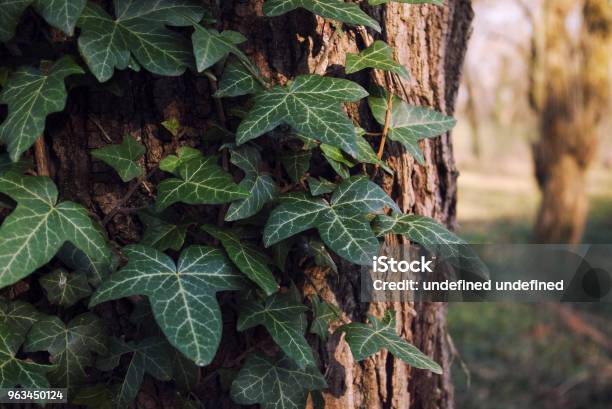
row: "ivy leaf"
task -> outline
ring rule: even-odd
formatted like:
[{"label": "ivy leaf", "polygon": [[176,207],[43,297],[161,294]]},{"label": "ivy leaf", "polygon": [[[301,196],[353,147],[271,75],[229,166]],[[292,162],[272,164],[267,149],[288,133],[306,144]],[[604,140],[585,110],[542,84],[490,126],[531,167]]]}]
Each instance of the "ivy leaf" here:
[{"label": "ivy leaf", "polygon": [[256,214],[263,208],[265,204],[273,199],[278,189],[272,177],[260,171],[261,163],[261,156],[258,150],[249,146],[243,146],[231,151],[230,161],[245,172],[245,176],[239,184],[240,187],[249,192],[248,198],[232,202],[227,211],[225,218],[226,221],[233,221],[247,218]]},{"label": "ivy leaf", "polygon": [[97,385],[80,388],[79,389],[71,400],[72,404],[85,406],[89,409],[113,409],[113,393],[107,384],[97,384]]},{"label": "ivy leaf", "polygon": [[0,388],[12,388],[19,386],[26,388],[49,388],[49,383],[45,375],[50,371],[54,369],[54,365],[43,365],[19,359],[16,356],[23,339],[23,335],[16,334],[12,328],[6,322],[0,322],[0,361],[2,364],[0,367]]},{"label": "ivy leaf", "polygon": [[304,336],[305,311],[308,309],[290,292],[282,294],[278,293],[267,298],[263,303],[250,299],[242,304],[239,314],[237,329],[241,331],[260,325],[264,326],[275,341],[287,356],[294,360],[297,365],[301,368],[316,364],[311,349]]},{"label": "ivy leaf", "polygon": [[308,243],[308,252],[314,259],[314,263],[318,266],[329,267],[333,272],[338,273],[337,267],[334,261],[329,253],[325,247],[324,244],[317,240],[310,239]]},{"label": "ivy leaf", "polygon": [[135,295],[143,295],[148,296],[156,321],[172,345],[200,366],[210,363],[220,342],[222,328],[221,313],[215,295],[217,291],[236,290],[242,288],[244,281],[241,275],[237,273],[219,250],[203,246],[191,246],[182,252],[177,264],[168,256],[152,248],[140,245],[132,245],[124,247],[124,252],[128,258],[128,264],[102,284],[91,299],[90,307],[102,302]]},{"label": "ivy leaf", "polygon": [[202,229],[220,241],[232,262],[237,266],[239,270],[255,283],[268,295],[272,294],[278,290],[278,285],[270,268],[268,267],[271,263],[267,256],[248,244],[240,240],[238,236],[227,229],[223,229],[208,225],[203,225]]},{"label": "ivy leaf", "polygon": [[104,326],[98,317],[91,313],[84,313],[73,319],[66,325],[57,316],[51,316],[41,319],[33,325],[28,334],[24,347],[25,352],[47,351],[50,353],[52,362],[58,366],[48,374],[54,385],[71,389],[85,381],[87,376],[85,368],[93,364],[92,351],[101,354],[107,354],[107,339]]},{"label": "ivy leaf", "polygon": [[283,358],[277,362],[273,362],[262,355],[255,353],[250,353],[247,358],[237,377],[233,382],[231,388],[231,398],[238,404],[247,405],[260,404],[261,409],[303,409],[306,405],[308,391],[323,389],[327,387],[325,379],[315,367],[311,366],[304,369],[298,367],[289,359]]},{"label": "ivy leaf", "polygon": [[369,5],[375,5],[386,4],[390,2],[394,2],[412,4],[425,4],[444,5],[443,0],[368,0]]},{"label": "ivy leaf", "polygon": [[93,74],[102,83],[111,78],[115,69],[126,69],[130,63],[131,56],[135,57],[139,65],[156,74],[168,76],[179,76],[192,64],[193,55],[188,41],[179,34],[164,26],[188,26],[201,19],[204,11],[195,1],[189,0],[131,1],[127,0],[115,0],[115,18],[109,15],[103,8],[89,1],[77,23],[82,30],[78,40],[79,51]]},{"label": "ivy leaf", "polygon": [[483,277],[488,277],[488,268],[466,242],[448,230],[434,219],[424,216],[394,214],[390,216],[380,215],[374,220],[373,227],[378,236],[391,233],[403,235],[411,241],[419,244],[432,253],[442,257],[446,261],[459,268],[464,268]]},{"label": "ivy leaf", "polygon": [[4,221],[0,229],[0,288],[14,283],[48,262],[68,240],[94,260],[109,260],[110,250],[104,237],[94,225],[83,207],[75,203],[67,201],[57,203],[58,193],[56,187],[50,179],[46,177],[23,176],[10,172],[0,175],[0,192],[6,194],[17,202],[17,207]]},{"label": "ivy leaf", "polygon": [[12,38],[14,34],[21,15],[32,2],[32,0],[15,0],[8,2],[4,2],[0,8],[0,41],[6,42]]},{"label": "ivy leaf", "polygon": [[126,135],[121,144],[110,145],[97,149],[91,151],[92,156],[97,159],[101,160],[117,171],[123,182],[127,182],[143,174],[143,170],[137,161],[145,154],[146,150],[144,146],[129,135]]},{"label": "ivy leaf", "polygon": [[176,155],[169,155],[162,159],[159,165],[160,169],[166,172],[172,173],[179,176],[177,170],[190,160],[203,157],[202,153],[198,150],[190,147],[185,146],[179,148]]},{"label": "ivy leaf", "polygon": [[178,215],[175,215],[167,211],[160,214],[154,212],[150,210],[145,210],[137,213],[139,218],[145,226],[145,230],[141,239],[140,244],[152,247],[160,251],[164,251],[168,249],[178,251],[183,247],[188,227],[194,222],[171,222],[170,219],[178,219]]},{"label": "ivy leaf", "polygon": [[231,175],[218,166],[216,157],[198,157],[179,164],[177,168],[180,178],[172,178],[162,181],[158,186],[158,194],[155,211],[160,212],[169,206],[177,202],[182,202],[188,204],[220,204],[230,202],[234,200],[247,198],[249,194],[247,190],[234,183]]},{"label": "ivy leaf", "polygon": [[232,60],[225,68],[223,74],[219,83],[219,87],[214,96],[218,98],[225,97],[235,97],[250,94],[255,94],[264,90],[264,89],[255,79],[242,63]]},{"label": "ivy leaf", "polygon": [[221,32],[213,29],[208,29],[198,25],[194,25],[195,30],[192,36],[193,48],[198,72],[201,72],[209,68],[229,54],[233,54],[247,64],[251,64],[249,60],[236,45],[246,42],[246,38],[238,32],[230,30],[226,30]]},{"label": "ivy leaf", "polygon": [[47,73],[31,67],[22,67],[10,75],[8,82],[0,94],[0,104],[8,104],[8,115],[0,127],[0,140],[6,144],[12,160],[17,161],[23,152],[27,150],[42,134],[44,130],[46,116],[51,113],[62,111],[65,106],[67,95],[64,79],[71,75],[84,73],[82,69],[70,56],[65,56],[53,63]]},{"label": "ivy leaf", "polygon": [[383,41],[378,40],[358,54],[348,54],[346,58],[346,73],[349,74],[354,73],[366,68],[374,68],[395,73],[409,79],[410,76],[407,69],[402,65],[395,61],[393,57],[393,49]]},{"label": "ivy leaf", "polygon": [[86,4],[86,0],[36,0],[34,3],[34,8],[49,24],[61,30],[65,33],[70,36],[74,35],[74,30],[76,23]]},{"label": "ivy leaf", "polygon": [[312,177],[308,177],[307,182],[308,180],[309,189],[312,196],[317,196],[333,192],[337,188],[336,184],[325,179],[321,177],[317,179]]},{"label": "ivy leaf", "polygon": [[82,298],[89,296],[92,292],[85,275],[79,274],[69,273],[63,270],[59,269],[44,275],[38,280],[48,299],[51,304],[60,305],[67,308],[73,305]]},{"label": "ivy leaf", "polygon": [[295,183],[299,183],[310,167],[310,162],[312,155],[312,151],[308,150],[304,151],[292,152],[281,156],[281,161],[284,168],[291,180]]},{"label": "ivy leaf", "polygon": [[384,169],[387,173],[393,174],[393,171],[388,167],[386,163],[378,158],[372,147],[368,141],[363,136],[365,132],[363,129],[359,128],[356,130],[357,134],[357,140],[358,150],[356,158],[359,162],[372,164],[377,165]]},{"label": "ivy leaf", "polygon": [[327,340],[329,333],[329,324],[341,317],[341,311],[334,305],[321,300],[318,295],[314,295],[311,299],[313,310],[313,320],[310,327],[310,332],[318,335],[323,340]]},{"label": "ivy leaf", "polygon": [[107,356],[99,358],[96,363],[97,368],[104,371],[111,370],[118,366],[121,356],[128,353],[132,354],[124,380],[119,386],[115,400],[118,408],[123,408],[127,407],[129,403],[135,399],[142,383],[145,373],[149,374],[160,381],[169,381],[172,377],[172,365],[168,349],[168,345],[162,338],[156,337],[148,337],[137,343],[125,343],[115,338],[111,339],[111,343],[110,350]]},{"label": "ivy leaf", "polygon": [[76,273],[86,275],[91,286],[96,287],[117,267],[118,259],[113,253],[110,258],[96,259],[92,258],[86,253],[81,250],[70,242],[66,242],[60,249],[57,256],[65,265]]},{"label": "ivy leaf", "polygon": [[372,18],[360,9],[358,5],[351,3],[345,3],[344,0],[266,0],[263,9],[266,16],[278,16],[300,7],[304,8],[313,13],[325,18],[339,21],[356,25],[363,25],[372,28],[380,33],[381,28],[377,21]]},{"label": "ivy leaf", "polygon": [[0,296],[0,325],[6,325],[8,329],[18,337],[24,337],[35,322],[41,318],[41,314],[30,304],[20,300],[10,301]]},{"label": "ivy leaf", "polygon": [[[448,131],[454,127],[456,123],[455,119],[429,108],[413,106],[408,104],[397,96],[393,96],[392,103],[390,126],[388,135],[389,139],[402,143],[411,155],[413,155],[419,164],[424,165],[424,157],[418,143],[421,139],[436,137]],[[387,101],[386,91],[379,90],[378,95],[373,95],[368,98],[369,105],[376,120],[379,124],[384,125],[388,106]]]},{"label": "ivy leaf", "polygon": [[370,315],[369,319],[370,325],[356,322],[344,325],[336,330],[339,332],[344,332],[346,335],[345,339],[349,346],[354,358],[358,361],[363,360],[373,355],[383,348],[387,349],[391,354],[416,368],[426,369],[438,374],[443,372],[442,368],[434,361],[405,340],[396,334],[396,319],[393,311],[388,310],[382,321]]},{"label": "ivy leaf", "polygon": [[399,211],[398,207],[379,186],[364,177],[353,177],[342,182],[332,195],[331,204],[323,199],[316,199],[303,194],[293,194],[285,196],[279,206],[273,210],[266,224],[263,237],[264,245],[267,247],[279,241],[311,228],[316,228],[325,244],[340,256],[357,264],[368,265],[371,261],[372,257],[378,254],[379,244],[370,227],[369,223],[366,219],[365,214],[379,211],[386,206]]},{"label": "ivy leaf", "polygon": [[359,85],[348,80],[314,75],[304,75],[298,77],[286,86],[276,86],[254,96],[254,105],[237,129],[236,142],[240,145],[269,131],[284,123],[290,126],[307,137],[341,148],[350,153],[356,153],[355,130],[351,121],[341,109],[340,104],[346,101],[356,101],[366,96],[367,92]]}]

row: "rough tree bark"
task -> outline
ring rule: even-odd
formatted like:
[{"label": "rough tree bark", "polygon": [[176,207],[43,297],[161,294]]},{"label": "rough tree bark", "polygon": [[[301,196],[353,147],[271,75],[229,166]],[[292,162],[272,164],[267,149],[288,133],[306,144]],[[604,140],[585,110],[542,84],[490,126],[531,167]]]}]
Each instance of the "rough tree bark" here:
[{"label": "rough tree bark", "polygon": [[[586,173],[597,151],[598,137],[598,126],[608,104],[610,83],[609,77],[610,47],[612,36],[612,7],[608,0],[545,0],[543,4],[543,20],[533,31],[539,33],[539,41],[534,41],[531,66],[533,81],[531,103],[539,118],[540,138],[534,146],[536,177],[542,193],[542,198],[535,228],[535,241],[545,243],[576,243],[582,238],[588,207],[586,188]],[[582,10],[582,25],[577,42],[568,28],[568,16],[580,6]]]},{"label": "rough tree bark", "polygon": [[[210,137],[210,120],[217,117],[208,79],[188,74],[178,78],[165,78],[125,72],[118,76],[124,94],[115,96],[102,88],[79,89],[72,93],[66,113],[54,116],[45,134],[52,158],[52,173],[64,196],[85,204],[101,218],[108,214],[129,188],[103,165],[92,161],[88,151],[106,144],[111,140],[116,144],[126,132],[138,137],[147,146],[146,167],[151,168],[180,145],[200,146],[200,140]],[[444,377],[413,369],[383,352],[362,363],[354,362],[347,344],[335,336],[317,348],[331,389],[325,395],[326,408],[428,408],[452,408],[452,388],[449,376],[451,359],[444,304],[432,303],[422,305],[396,304],[398,331],[444,367]],[[394,4],[368,9],[384,28],[381,37],[397,50],[397,58],[411,70],[412,80],[393,79],[389,84],[381,77],[358,74],[351,78],[364,84],[374,80],[391,89],[411,103],[432,106],[452,115],[472,17],[470,0],[448,0],[443,7]],[[225,1],[216,9],[220,28],[238,30],[249,38],[246,50],[266,76],[281,83],[299,74],[313,71],[341,76],[346,52],[357,52],[373,40],[366,31],[348,27],[339,35],[332,35],[334,26],[302,10],[272,19],[261,16],[262,0]],[[396,175],[377,176],[404,211],[431,216],[450,226],[454,224],[457,172],[454,165],[450,137],[446,136],[423,143],[427,165],[419,167],[398,143],[388,143],[385,156]],[[302,284],[306,294],[314,288],[329,301],[336,302],[351,319],[363,321],[368,313],[380,316],[389,305],[360,303],[358,270],[344,263],[337,276],[327,271],[311,269],[305,272],[310,278]],[[211,407],[233,407],[220,381],[213,370],[234,359],[263,333],[237,334],[230,314],[226,323],[221,353],[204,375],[200,392],[211,401]],[[107,226],[110,237],[121,245],[138,240],[141,228],[136,218],[129,212],[118,212]],[[144,183],[127,204],[129,208],[151,203],[154,186]],[[376,126],[365,104],[348,107],[349,114],[374,131]],[[174,138],[158,124],[169,118],[178,118],[184,134]],[[392,243],[399,239],[390,237],[386,241]]]}]

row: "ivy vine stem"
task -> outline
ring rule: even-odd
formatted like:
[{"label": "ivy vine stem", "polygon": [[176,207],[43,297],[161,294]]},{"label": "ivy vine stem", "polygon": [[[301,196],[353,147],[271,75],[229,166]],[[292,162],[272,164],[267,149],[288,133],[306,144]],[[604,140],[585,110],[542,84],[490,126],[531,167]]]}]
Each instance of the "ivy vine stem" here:
[{"label": "ivy vine stem", "polygon": [[49,161],[47,149],[44,139],[44,137],[42,134],[36,141],[34,145],[34,153],[36,164],[37,172],[38,176],[50,176]]},{"label": "ivy vine stem", "polygon": [[124,204],[129,200],[142,184],[146,182],[158,169],[160,165],[157,165],[149,171],[145,176],[135,181],[124,196],[118,201],[113,209],[106,215],[102,221],[102,226],[106,226],[112,219],[116,214],[120,212]]},{"label": "ivy vine stem", "polygon": [[382,159],[383,154],[387,136],[388,132],[389,132],[392,114],[393,93],[390,90],[388,93],[387,105],[387,109],[385,118],[385,122],[381,136],[381,140],[377,154],[378,160]]}]

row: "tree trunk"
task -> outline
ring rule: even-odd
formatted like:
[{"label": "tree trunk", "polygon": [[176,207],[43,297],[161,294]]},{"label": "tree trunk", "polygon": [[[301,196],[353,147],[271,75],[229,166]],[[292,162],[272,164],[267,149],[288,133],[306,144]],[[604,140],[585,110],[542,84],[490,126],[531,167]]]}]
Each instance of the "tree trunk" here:
[{"label": "tree trunk", "polygon": [[[122,82],[123,96],[112,96],[106,89],[79,90],[71,96],[66,113],[56,117],[45,133],[55,166],[52,171],[63,195],[87,205],[102,218],[110,212],[129,188],[100,163],[91,161],[88,150],[105,145],[111,140],[116,144],[126,132],[140,138],[147,148],[146,165],[151,168],[180,145],[198,145],[210,137],[210,122],[219,118],[207,77],[188,74],[177,78],[160,78],[144,73],[137,74],[124,72],[117,80]],[[302,284],[306,294],[316,288],[327,300],[334,302],[353,320],[364,320],[368,314],[380,316],[388,306],[396,310],[399,333],[441,364],[444,369],[444,376],[413,369],[384,352],[360,363],[354,361],[346,343],[336,336],[319,345],[320,359],[330,387],[324,394],[326,408],[432,408],[452,408],[452,387],[450,381],[450,356],[444,304],[366,304],[359,301],[359,270],[349,264],[341,264],[338,276],[318,268],[305,271],[310,279]],[[472,17],[470,0],[448,0],[444,6],[414,6],[395,3],[368,9],[384,29],[380,37],[396,49],[397,58],[411,70],[411,81],[394,79],[389,84],[381,77],[358,73],[350,78],[364,85],[376,80],[411,103],[430,106],[452,115]],[[245,49],[264,75],[277,82],[283,82],[299,74],[314,72],[341,75],[346,53],[359,51],[373,40],[366,31],[345,26],[342,34],[332,35],[335,27],[302,9],[273,19],[261,16],[262,0],[220,2],[217,15],[220,28],[241,31],[249,40]],[[387,142],[386,158],[396,175],[379,175],[380,181],[404,211],[431,216],[450,226],[454,224],[457,172],[454,165],[450,137],[445,135],[435,140],[423,143],[427,165],[419,167],[398,143]],[[229,316],[219,356],[207,370],[201,390],[212,402],[211,407],[233,407],[220,380],[212,371],[246,349],[245,335],[236,333]],[[131,212],[119,212],[107,226],[110,236],[119,244],[138,241],[141,226]],[[377,127],[365,104],[348,106],[348,114],[373,131]],[[153,184],[138,189],[126,205],[132,208],[152,202]],[[179,120],[184,134],[174,138],[158,124],[173,117]],[[387,242],[397,242],[398,238],[388,237]]]},{"label": "tree trunk", "polygon": [[[545,0],[542,45],[532,54],[539,62],[531,66],[540,72],[531,76],[541,81],[532,97],[532,104],[539,116],[540,138],[534,147],[534,155],[536,174],[542,197],[535,228],[535,241],[545,243],[578,243],[582,237],[588,208],[585,176],[597,150],[597,128],[608,102],[610,85],[609,81],[611,6],[607,0]],[[567,27],[568,17],[577,7],[583,7],[583,18],[578,48]]]}]

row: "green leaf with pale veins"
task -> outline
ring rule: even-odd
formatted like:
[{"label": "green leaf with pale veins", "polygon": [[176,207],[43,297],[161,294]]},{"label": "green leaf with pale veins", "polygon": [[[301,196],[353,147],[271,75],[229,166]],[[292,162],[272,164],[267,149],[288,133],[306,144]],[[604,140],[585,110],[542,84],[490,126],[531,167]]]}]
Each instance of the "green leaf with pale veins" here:
[{"label": "green leaf with pale veins", "polygon": [[46,377],[47,373],[56,367],[53,365],[42,365],[17,358],[17,353],[25,335],[16,333],[7,322],[0,322],[0,388],[12,388],[19,386],[26,388],[49,388],[49,383]]},{"label": "green leaf with pale veins", "polygon": [[46,73],[31,67],[22,67],[10,75],[8,82],[0,94],[0,104],[8,104],[8,115],[0,127],[0,140],[6,144],[12,160],[15,161],[43,134],[46,116],[51,113],[62,111],[65,106],[67,95],[64,79],[71,75],[84,73],[82,69],[70,56],[64,56],[53,64]]},{"label": "green leaf with pale veins", "polygon": [[281,156],[281,162],[286,172],[294,183],[300,182],[310,167],[310,162],[312,155],[312,151],[308,150],[304,151],[291,152]]},{"label": "green leaf with pale veins", "polygon": [[70,242],[66,242],[58,252],[57,256],[65,265],[76,273],[82,274],[86,275],[91,286],[96,287],[115,270],[119,260],[113,253],[109,258],[97,259],[91,257]]},{"label": "green leaf with pale veins", "polygon": [[63,270],[59,269],[44,275],[38,281],[44,290],[48,300],[52,304],[60,305],[64,307],[69,307],[73,305],[78,301],[90,295],[92,291],[88,283],[88,279],[85,275],[74,273],[69,273]]},{"label": "green leaf with pale veins", "polygon": [[247,300],[241,304],[238,318],[237,329],[241,331],[260,325],[264,326],[275,341],[287,356],[291,358],[301,368],[315,364],[312,349],[304,337],[305,329],[305,312],[309,309],[297,299],[292,292],[288,292],[283,294],[279,293],[270,296],[263,302],[251,299]]},{"label": "green leaf with pale veins", "polygon": [[203,154],[197,149],[186,146],[178,148],[177,155],[169,155],[165,157],[160,161],[159,165],[160,169],[166,172],[172,173],[179,176],[178,169],[187,162],[193,159],[202,158]]},{"label": "green leaf with pale veins", "polygon": [[228,229],[223,229],[209,225],[203,225],[202,229],[220,241],[229,257],[241,272],[254,282],[268,295],[272,294],[278,290],[278,285],[269,266],[272,262],[265,254],[249,244],[241,241],[239,237]]},{"label": "green leaf with pale veins", "polygon": [[334,305],[321,300],[318,295],[315,295],[311,298],[313,310],[313,320],[310,327],[310,332],[318,335],[321,339],[326,340],[329,335],[329,324],[341,317],[341,311]]},{"label": "green leaf with pale veins", "polygon": [[426,369],[438,374],[443,372],[441,367],[434,361],[404,339],[397,335],[396,330],[395,311],[387,310],[383,321],[371,316],[369,318],[370,325],[354,322],[340,327],[336,331],[345,333],[345,339],[349,346],[354,358],[358,361],[363,360],[373,355],[383,348],[388,350],[393,356],[416,368]]},{"label": "green leaf with pale veins", "polygon": [[193,65],[193,57],[191,47],[187,39],[175,31],[169,30],[166,26],[182,27],[192,25],[194,21],[199,21],[203,15],[203,10],[196,0],[115,0],[114,17],[108,14],[103,8],[89,1],[76,25],[82,30],[78,40],[79,51],[92,72],[101,83],[111,78],[115,69],[126,69],[130,63],[131,56],[135,57],[137,63],[152,73],[167,76],[177,76],[183,74],[186,68]]},{"label": "green leaf with pale veins", "polygon": [[390,2],[394,2],[410,4],[427,4],[442,5],[444,4],[443,0],[368,0],[369,5],[375,5],[386,4]]},{"label": "green leaf with pale veins", "polygon": [[409,79],[409,72],[405,67],[394,60],[393,55],[393,49],[383,41],[378,40],[358,54],[347,54],[346,59],[346,73],[351,74],[366,68],[374,68],[395,73]]},{"label": "green leaf with pale veins", "polygon": [[141,239],[140,244],[146,245],[154,248],[160,251],[164,251],[168,249],[179,251],[183,246],[186,236],[188,227],[194,223],[194,221],[179,221],[179,215],[167,210],[160,214],[156,213],[151,210],[144,210],[137,213],[138,217],[145,226],[145,230]]},{"label": "green leaf with pale veins", "polygon": [[319,240],[311,239],[308,242],[308,254],[313,257],[315,265],[323,267],[329,267],[333,272],[338,273],[337,267],[334,261],[323,243],[322,244]]},{"label": "green leaf with pale veins", "polygon": [[321,177],[317,179],[312,177],[308,177],[307,182],[308,180],[309,189],[312,196],[317,196],[333,192],[337,187],[336,183],[331,182],[326,179]]},{"label": "green leaf with pale veins", "polygon": [[250,353],[247,358],[237,377],[233,382],[231,388],[231,398],[238,404],[247,405],[260,404],[261,409],[302,409],[306,407],[307,396],[309,391],[323,389],[327,387],[324,377],[313,365],[303,369],[297,366],[289,359],[285,357],[277,362],[273,362],[268,358],[256,353]]},{"label": "green leaf with pale veins", "polygon": [[100,319],[92,313],[84,313],[71,320],[68,324],[64,324],[61,319],[55,316],[46,317],[36,322],[29,331],[24,347],[25,352],[47,351],[51,356],[51,361],[57,366],[49,374],[49,378],[54,386],[72,389],[84,383],[87,376],[85,368],[93,365],[93,352],[100,354],[107,354],[107,339],[104,326]]},{"label": "green leaf with pale veins", "polygon": [[469,244],[448,230],[435,220],[429,217],[418,215],[404,215],[395,213],[390,216],[384,215],[379,215],[374,219],[373,227],[378,236],[389,234],[401,234],[411,241],[419,244],[429,251],[455,266],[460,268],[464,268],[482,277],[488,277],[488,269]]},{"label": "green leaf with pale veins", "polygon": [[380,245],[374,234],[366,217],[367,213],[374,213],[381,210],[386,206],[399,211],[398,207],[379,186],[364,177],[352,177],[342,182],[334,192],[330,203],[323,199],[310,197],[304,194],[291,194],[283,197],[279,206],[273,210],[266,224],[263,237],[265,247],[309,229],[316,228],[325,244],[340,256],[356,264],[367,265],[371,263],[372,257],[377,255]]},{"label": "green leaf with pale veins", "polygon": [[68,201],[58,203],[58,189],[48,177],[23,176],[10,172],[0,175],[0,192],[7,195],[17,202],[17,207],[4,221],[0,229],[0,288],[14,283],[50,261],[65,242],[70,242],[95,260],[109,260],[111,252],[106,240],[90,219],[86,209],[76,203]]},{"label": "green leaf with pale veins", "polygon": [[249,112],[237,129],[236,142],[240,145],[265,133],[272,130],[282,124],[287,124],[305,136],[341,148],[347,152],[355,154],[357,150],[354,127],[351,121],[341,108],[341,103],[349,101],[356,101],[368,95],[366,91],[356,83],[342,79],[312,75],[304,75],[299,77],[285,86],[276,86],[264,92],[255,95],[253,108]]},{"label": "green leaf with pale veins", "polygon": [[256,214],[263,208],[265,204],[273,199],[278,189],[272,177],[260,170],[262,161],[260,153],[256,148],[249,146],[242,146],[231,151],[230,162],[244,171],[245,176],[238,186],[249,192],[248,198],[232,202],[227,211],[225,218],[226,221],[233,221],[247,218]]},{"label": "green leaf with pale veins", "polygon": [[244,54],[237,46],[247,40],[242,34],[235,31],[227,30],[220,32],[214,29],[208,29],[198,25],[194,25],[195,30],[192,35],[193,49],[196,61],[198,73],[209,68],[229,54],[233,54],[246,64],[252,64],[248,58]]},{"label": "green leaf with pale veins", "polygon": [[100,286],[90,302],[91,306],[107,301],[135,295],[144,295],[148,297],[156,320],[171,344],[201,367],[210,363],[219,345],[222,329],[221,311],[215,295],[217,291],[238,290],[246,283],[241,274],[234,270],[229,262],[220,250],[202,246],[191,246],[182,252],[177,264],[168,256],[152,248],[140,245],[131,245],[124,248],[124,252],[128,258],[128,264],[112,276]]},{"label": "green leaf with pale veins", "polygon": [[[419,145],[419,141],[426,138],[434,138],[452,129],[456,123],[455,119],[429,108],[410,105],[397,96],[393,96],[392,101],[391,117],[388,135],[389,139],[400,142],[415,159],[422,165],[424,164],[424,157]],[[386,91],[378,90],[376,95],[371,95],[368,99],[368,103],[377,122],[384,126],[385,122],[388,105],[388,100]]]},{"label": "green leaf with pale veins", "polygon": [[145,154],[146,149],[142,144],[137,141],[130,135],[126,135],[121,144],[110,145],[97,149],[91,151],[92,156],[97,159],[101,160],[116,170],[123,181],[127,182],[143,174],[143,168],[137,161]]},{"label": "green leaf with pale veins", "polygon": [[131,353],[131,358],[125,376],[116,393],[114,400],[117,408],[125,408],[135,399],[137,395],[146,373],[161,381],[168,381],[172,379],[172,366],[169,348],[167,342],[161,338],[157,337],[148,337],[137,343],[125,343],[112,337],[110,348],[108,355],[99,358],[96,362],[96,367],[101,370],[105,371],[109,371],[117,367],[121,356],[125,354]]},{"label": "green leaf with pale veins", "polygon": [[359,6],[353,3],[347,3],[342,0],[267,0],[264,5],[264,13],[268,16],[278,16],[300,7],[308,10],[313,13],[325,18],[355,25],[363,25],[372,28],[380,33],[381,28],[377,21],[372,18],[359,8]]},{"label": "green leaf with pale veins", "polygon": [[8,1],[3,1],[0,5],[0,41],[6,42],[12,38],[21,16],[25,10],[32,2],[32,0],[12,0]]},{"label": "green leaf with pale veins", "polygon": [[243,64],[235,60],[231,60],[224,70],[223,74],[219,83],[219,87],[214,96],[218,98],[225,97],[235,97],[250,94],[254,94],[263,91],[264,89],[260,84],[246,68]]},{"label": "green leaf with pale veins", "polygon": [[158,186],[158,195],[156,203],[156,210],[160,212],[169,206],[177,202],[182,202],[188,204],[221,204],[230,202],[234,200],[248,198],[250,192],[234,183],[231,175],[218,166],[216,157],[197,157],[179,164],[177,168],[180,177],[163,180]]},{"label": "green leaf with pale veins", "polygon": [[76,23],[86,4],[87,0],[34,0],[34,9],[51,25],[61,30],[65,33],[70,36],[74,35],[74,30]]},{"label": "green leaf with pale veins", "polygon": [[358,151],[355,157],[359,162],[372,164],[377,165],[384,169],[387,173],[393,174],[393,171],[388,167],[386,163],[378,158],[372,147],[368,141],[364,138],[365,131],[359,127],[356,131],[357,133],[357,139]]}]

